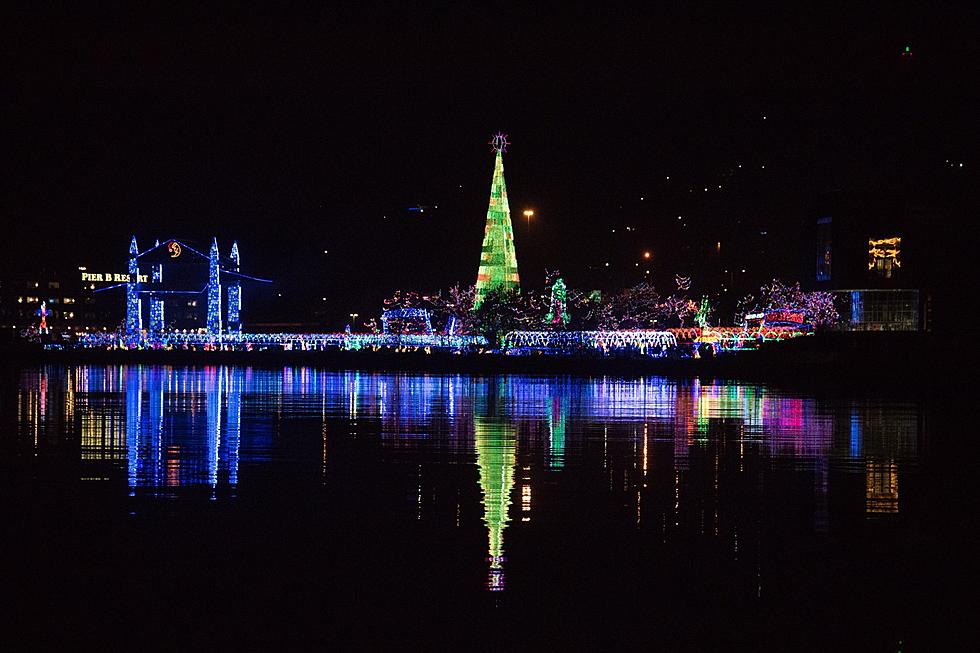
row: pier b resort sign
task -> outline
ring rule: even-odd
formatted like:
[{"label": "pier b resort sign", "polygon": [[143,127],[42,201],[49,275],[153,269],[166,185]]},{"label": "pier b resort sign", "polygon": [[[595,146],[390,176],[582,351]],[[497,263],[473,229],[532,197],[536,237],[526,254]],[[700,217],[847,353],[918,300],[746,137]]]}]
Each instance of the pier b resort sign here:
[{"label": "pier b resort sign", "polygon": [[[82,282],[105,282],[126,283],[130,282],[130,275],[123,273],[93,273],[85,271],[81,272]],[[137,281],[140,283],[147,283],[149,280],[149,275],[139,274]]]}]

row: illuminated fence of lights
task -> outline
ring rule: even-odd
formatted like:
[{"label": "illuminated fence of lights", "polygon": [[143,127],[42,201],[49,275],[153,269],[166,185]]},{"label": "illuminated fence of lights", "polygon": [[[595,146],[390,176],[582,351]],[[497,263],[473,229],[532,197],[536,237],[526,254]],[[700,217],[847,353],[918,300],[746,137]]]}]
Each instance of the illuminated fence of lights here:
[{"label": "illuminated fence of lights", "polygon": [[588,350],[607,352],[620,350],[638,351],[644,354],[661,355],[666,349],[676,347],[677,341],[675,335],[667,331],[645,330],[593,331],[526,331],[521,330],[510,332],[504,336],[503,345],[505,350],[539,350],[565,352]]},{"label": "illuminated fence of lights", "polygon": [[765,326],[761,327],[696,327],[674,328],[668,329],[681,343],[711,343],[722,349],[746,349],[756,347],[760,339],[764,341],[776,341],[789,339],[810,334],[809,330],[797,327],[775,326]]},{"label": "illuminated fence of lights", "polygon": [[352,350],[369,348],[412,349],[435,349],[454,350],[486,346],[487,342],[482,336],[437,334],[363,334],[329,333],[318,334],[280,333],[257,334],[253,333],[224,333],[176,332],[144,333],[136,338],[124,338],[116,333],[85,333],[78,336],[78,346],[85,348],[108,349],[148,349],[233,350],[273,349],[284,350],[313,351],[333,349]]}]

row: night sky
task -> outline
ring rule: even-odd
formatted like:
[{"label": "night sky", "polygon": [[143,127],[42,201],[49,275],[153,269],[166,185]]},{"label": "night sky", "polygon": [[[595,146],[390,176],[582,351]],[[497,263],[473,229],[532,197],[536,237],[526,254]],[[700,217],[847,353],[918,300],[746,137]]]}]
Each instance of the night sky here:
[{"label": "night sky", "polygon": [[[799,277],[801,227],[821,193],[840,188],[885,193],[897,189],[924,203],[978,180],[978,10],[920,4],[855,11],[752,9],[626,12],[571,9],[561,6],[512,12],[490,8],[419,10],[407,7],[340,13],[325,3],[317,10],[201,9],[195,14],[97,10],[9,15],[3,21],[1,212],[7,243],[3,273],[46,268],[69,272],[81,264],[124,271],[129,236],[135,232],[142,247],[172,236],[203,247],[216,235],[224,252],[238,239],[246,272],[276,280],[275,290],[255,291],[252,318],[308,318],[313,305],[330,326],[341,325],[350,311],[377,315],[381,298],[398,289],[433,290],[475,280],[494,160],[487,141],[499,129],[510,136],[505,165],[522,282],[540,288],[545,269],[562,271],[571,287],[614,288],[648,277],[669,292],[675,272],[693,276],[695,292],[717,283],[718,267],[748,270],[731,284],[737,291],[774,276]],[[727,258],[706,264],[706,253],[720,240]],[[951,224],[975,213],[975,205],[948,216]],[[526,207],[536,211],[529,231],[521,213]]]}]

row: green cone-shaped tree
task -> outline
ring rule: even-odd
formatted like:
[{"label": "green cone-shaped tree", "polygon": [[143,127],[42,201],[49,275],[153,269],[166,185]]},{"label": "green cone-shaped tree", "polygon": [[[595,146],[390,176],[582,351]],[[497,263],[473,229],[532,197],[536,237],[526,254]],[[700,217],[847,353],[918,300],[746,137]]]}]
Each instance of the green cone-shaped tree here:
[{"label": "green cone-shaped tree", "polygon": [[476,294],[474,302],[474,309],[478,308],[491,289],[519,289],[519,279],[513,231],[504,175],[502,155],[506,145],[506,138],[499,133],[492,141],[496,153],[496,157],[479,270],[476,283]]}]

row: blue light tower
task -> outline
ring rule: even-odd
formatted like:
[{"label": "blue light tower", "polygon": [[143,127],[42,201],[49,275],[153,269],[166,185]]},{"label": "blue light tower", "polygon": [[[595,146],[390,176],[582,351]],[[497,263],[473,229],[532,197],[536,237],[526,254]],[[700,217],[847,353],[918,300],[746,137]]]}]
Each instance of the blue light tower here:
[{"label": "blue light tower", "polygon": [[[164,302],[163,298],[155,293],[150,293],[150,313],[149,332],[159,334],[164,331]],[[161,262],[151,266],[151,283],[158,284],[162,282],[162,272],[163,266]],[[159,247],[159,240],[156,240],[155,248]]]},{"label": "blue light tower", "polygon": [[[229,333],[241,334],[241,321],[240,317],[241,305],[241,285],[239,280],[236,276],[233,281],[228,285],[227,308],[227,328]],[[230,257],[232,261],[233,271],[237,273],[240,272],[240,259],[237,241],[234,241],[231,250]]]},{"label": "blue light tower", "polygon": [[126,286],[127,307],[126,328],[127,339],[134,341],[138,339],[142,330],[141,301],[139,294],[139,271],[137,259],[139,252],[135,235],[132,238],[129,250],[128,280]]},{"label": "blue light tower", "polygon": [[206,328],[209,335],[220,335],[222,329],[221,306],[220,265],[217,241],[215,236],[212,243],[209,256],[209,273],[207,319],[207,324]]}]

